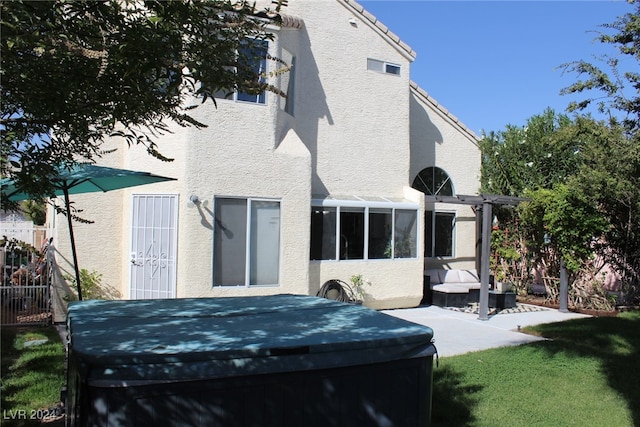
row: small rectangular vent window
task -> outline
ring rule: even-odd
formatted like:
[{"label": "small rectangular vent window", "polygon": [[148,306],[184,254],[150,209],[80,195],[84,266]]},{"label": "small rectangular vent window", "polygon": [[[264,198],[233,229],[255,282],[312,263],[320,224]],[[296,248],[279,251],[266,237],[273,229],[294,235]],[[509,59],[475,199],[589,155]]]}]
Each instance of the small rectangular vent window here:
[{"label": "small rectangular vent window", "polygon": [[400,66],[392,64],[385,64],[385,72],[389,74],[400,75]]},{"label": "small rectangular vent window", "polygon": [[367,69],[376,72],[389,74],[396,75],[400,75],[400,69],[401,69],[400,65],[390,63],[374,59],[368,58],[367,61]]}]

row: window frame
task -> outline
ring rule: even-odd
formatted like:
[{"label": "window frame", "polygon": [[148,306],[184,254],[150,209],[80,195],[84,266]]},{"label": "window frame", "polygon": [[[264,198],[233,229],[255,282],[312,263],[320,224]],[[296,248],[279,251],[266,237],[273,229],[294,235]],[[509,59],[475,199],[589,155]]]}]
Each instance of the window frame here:
[{"label": "window frame", "polygon": [[[393,201],[383,198],[379,201],[375,201],[358,198],[351,200],[327,198],[323,199],[311,199],[311,213],[321,208],[335,208],[335,228],[333,232],[335,247],[334,258],[312,259],[313,247],[313,242],[310,240],[310,252],[309,257],[310,261],[326,262],[369,261],[417,260],[421,241],[421,237],[419,232],[420,226],[421,209],[419,204],[407,201],[399,202]],[[364,215],[363,252],[362,258],[354,259],[344,259],[340,256],[341,252],[341,243],[339,237],[341,233],[341,213],[343,209],[348,212],[357,209],[362,209]],[[374,258],[369,257],[370,241],[370,214],[379,212],[381,210],[391,210],[391,232],[389,237],[390,257]],[[396,256],[396,211],[413,211],[415,215],[415,256],[411,257]],[[314,231],[310,229],[310,238],[313,239]]]},{"label": "window frame", "polygon": [[[258,94],[252,95],[245,92],[240,92],[236,89],[227,93],[221,90],[216,92],[213,96],[217,99],[236,102],[237,103],[255,105],[268,105],[268,91],[265,90]],[[265,50],[264,48],[265,55],[261,60],[259,66],[260,68],[264,63],[264,70],[260,73],[266,75],[263,77],[259,77],[259,81],[265,81],[268,79],[269,71],[268,61],[271,44],[268,40],[255,39],[257,43],[265,45]],[[256,101],[237,99],[243,95],[252,97],[256,97]],[[263,101],[260,103],[261,97]]]},{"label": "window frame", "polygon": [[[395,76],[401,76],[402,68],[400,64],[398,64],[372,58],[367,58],[367,70],[382,74],[390,75]],[[390,72],[389,69],[391,68],[398,71],[396,72]]]},{"label": "window frame", "polygon": [[[457,212],[449,210],[425,210],[424,217],[424,239],[425,243],[424,254],[424,258],[441,259],[452,259],[456,257],[456,243],[457,221]],[[451,255],[435,255],[436,245],[436,241],[435,237],[436,229],[436,219],[438,214],[445,215],[452,215],[451,242],[450,251]],[[430,241],[431,243],[430,248],[426,248],[426,243]],[[427,217],[431,213],[431,220],[428,224]],[[429,239],[427,239],[427,232],[431,235]]]},{"label": "window frame", "polygon": [[[455,187],[452,178],[445,170],[437,166],[430,166],[421,170],[416,176],[411,187],[429,196],[438,195],[451,196],[455,195]],[[441,177],[445,178],[441,183],[437,178]],[[439,181],[440,185],[437,189],[435,186]]]},{"label": "window frame", "polygon": [[[246,197],[238,196],[225,196],[219,195],[213,197],[213,222],[212,255],[212,288],[224,288],[239,287],[246,288],[269,287],[279,287],[280,283],[282,263],[282,200],[278,198]],[[217,208],[218,203],[221,199],[230,200],[241,200],[245,202],[245,206],[244,253],[245,257],[243,274],[245,283],[231,284],[216,283],[216,251],[218,228]],[[277,267],[276,274],[277,278],[276,283],[262,284],[252,284],[252,270],[254,260],[252,256],[253,250],[252,241],[254,236],[253,221],[253,204],[260,202],[277,203],[278,209],[278,234]]]}]

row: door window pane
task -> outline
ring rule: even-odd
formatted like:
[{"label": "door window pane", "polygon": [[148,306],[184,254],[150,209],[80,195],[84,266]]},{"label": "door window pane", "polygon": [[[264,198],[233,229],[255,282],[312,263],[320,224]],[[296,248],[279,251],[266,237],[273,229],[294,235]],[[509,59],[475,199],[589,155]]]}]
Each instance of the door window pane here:
[{"label": "door window pane", "polygon": [[216,198],[214,217],[215,222],[214,231],[214,285],[221,286],[245,285],[246,255],[247,201],[243,199]]},{"label": "door window pane", "polygon": [[251,220],[250,243],[251,250],[250,263],[250,278],[249,285],[271,285],[278,284],[279,270],[280,236],[280,206],[279,202],[269,201],[251,201]]}]

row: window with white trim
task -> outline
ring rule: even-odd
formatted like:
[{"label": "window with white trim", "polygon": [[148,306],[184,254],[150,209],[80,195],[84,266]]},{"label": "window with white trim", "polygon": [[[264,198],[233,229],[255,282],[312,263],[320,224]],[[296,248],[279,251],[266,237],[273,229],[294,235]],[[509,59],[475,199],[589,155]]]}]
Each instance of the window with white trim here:
[{"label": "window with white trim", "polygon": [[454,238],[456,219],[455,213],[451,212],[425,211],[425,257],[454,257]]},{"label": "window with white trim", "polygon": [[373,201],[362,199],[358,201],[334,199],[313,199],[311,211],[311,260],[351,260],[417,258],[418,204],[387,201]]},{"label": "window with white trim", "polygon": [[[255,40],[250,44],[240,49],[238,53],[238,61],[247,61],[248,68],[256,74],[260,76],[258,82],[259,84],[263,84],[266,80],[268,49],[268,41],[264,40]],[[218,98],[258,104],[266,104],[266,91],[264,91],[253,93],[249,93],[233,91],[231,92],[219,91],[214,94],[214,98]]]},{"label": "window with white trim", "polygon": [[[426,211],[425,216],[424,242],[425,242],[424,257],[454,257],[454,252],[455,225],[456,221],[455,213],[450,212]],[[452,196],[455,194],[453,183],[449,175],[443,169],[434,166],[425,168],[418,173],[412,184],[412,188],[416,189],[429,196]]]},{"label": "window with white trim", "polygon": [[367,58],[367,69],[375,72],[396,75],[400,75],[401,66],[400,65],[387,62],[370,58]]},{"label": "window with white trim", "polygon": [[214,262],[213,282],[214,286],[245,286],[278,285],[279,281],[280,257],[280,201],[268,199],[246,198],[214,197]]}]

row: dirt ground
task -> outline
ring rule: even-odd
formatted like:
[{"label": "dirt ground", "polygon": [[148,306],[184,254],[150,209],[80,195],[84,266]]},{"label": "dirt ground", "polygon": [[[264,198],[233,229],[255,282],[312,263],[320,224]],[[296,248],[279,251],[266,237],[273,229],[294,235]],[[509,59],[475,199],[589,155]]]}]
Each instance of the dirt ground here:
[{"label": "dirt ground", "polygon": [[[559,305],[550,303],[546,300],[545,296],[533,295],[529,295],[525,296],[518,296],[517,301],[521,303],[535,305],[557,309],[559,308]],[[573,312],[585,314],[597,317],[602,317],[606,316],[608,317],[617,316],[619,312],[616,310],[610,311],[587,309],[578,309],[573,307],[569,307],[569,310]]]}]

